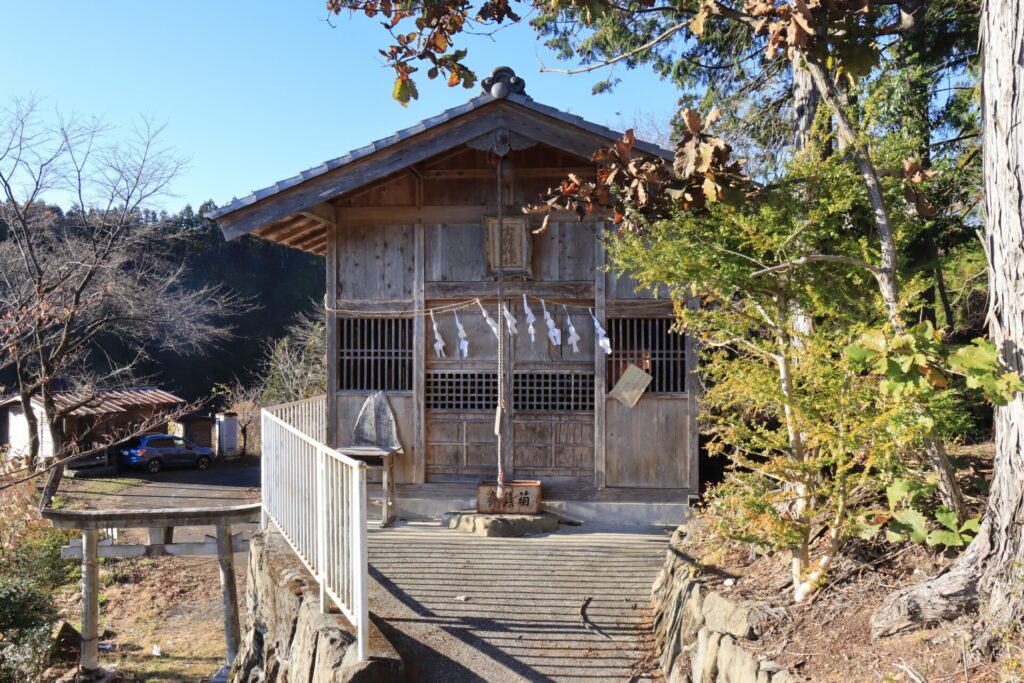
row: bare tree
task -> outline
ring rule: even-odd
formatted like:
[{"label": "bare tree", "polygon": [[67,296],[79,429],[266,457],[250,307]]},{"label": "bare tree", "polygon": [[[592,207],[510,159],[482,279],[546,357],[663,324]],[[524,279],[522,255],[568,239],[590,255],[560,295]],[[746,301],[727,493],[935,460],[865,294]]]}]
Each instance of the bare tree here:
[{"label": "bare tree", "polygon": [[312,397],[326,393],[326,363],[327,355],[325,326],[326,322],[322,306],[315,306],[320,314],[300,313],[288,328],[286,336],[269,344],[267,350],[263,397],[264,402],[268,404],[284,403]]},{"label": "bare tree", "polygon": [[[92,399],[100,388],[130,384],[147,349],[157,347],[184,350],[225,339],[230,332],[218,322],[240,308],[234,296],[217,289],[191,289],[185,286],[183,268],[166,257],[166,236],[159,225],[145,219],[144,209],[165,191],[183,163],[158,144],[160,128],[145,120],[121,140],[99,121],[46,116],[34,102],[16,100],[0,113],[0,216],[7,229],[6,239],[0,243],[0,301],[8,324],[0,329],[6,343],[0,354],[0,367],[12,367],[30,432],[29,467],[36,467],[38,454],[38,424],[42,416],[58,454],[69,452],[68,435],[64,433],[64,419],[78,404],[57,404],[54,394],[72,388],[83,403]],[[65,212],[44,202],[49,192],[71,196],[74,206]],[[129,360],[115,360],[109,350],[113,343],[130,348]],[[63,467],[55,467],[46,491],[51,496],[60,480]],[[31,399],[38,396],[44,415],[37,415]]]}]

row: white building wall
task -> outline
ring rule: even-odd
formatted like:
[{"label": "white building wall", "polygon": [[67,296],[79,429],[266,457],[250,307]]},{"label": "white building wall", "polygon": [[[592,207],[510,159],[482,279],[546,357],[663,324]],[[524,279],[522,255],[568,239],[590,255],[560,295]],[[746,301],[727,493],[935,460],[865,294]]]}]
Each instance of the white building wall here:
[{"label": "white building wall", "polygon": [[[28,453],[29,441],[29,429],[28,422],[20,405],[11,405],[8,414],[8,434],[12,456],[20,457]],[[54,454],[53,442],[46,424],[45,412],[37,405],[37,417],[39,421],[40,458],[51,458]]]}]

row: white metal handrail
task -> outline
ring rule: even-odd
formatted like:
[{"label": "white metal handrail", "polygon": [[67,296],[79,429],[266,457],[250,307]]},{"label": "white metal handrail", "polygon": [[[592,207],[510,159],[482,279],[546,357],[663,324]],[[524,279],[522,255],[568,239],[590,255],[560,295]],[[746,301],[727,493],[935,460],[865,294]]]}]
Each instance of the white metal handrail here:
[{"label": "white metal handrail", "polygon": [[305,435],[321,443],[326,443],[327,439],[326,428],[327,406],[327,395],[320,395],[314,397],[277,405],[265,409],[273,415],[289,425],[293,426]]},{"label": "white metal handrail", "polygon": [[[299,425],[316,430],[326,420],[326,401],[324,397],[262,410],[262,508],[319,584],[322,611],[329,597],[356,629],[359,660],[365,660],[368,655],[366,464],[330,448]],[[320,417],[314,416],[311,407],[323,399]]]}]

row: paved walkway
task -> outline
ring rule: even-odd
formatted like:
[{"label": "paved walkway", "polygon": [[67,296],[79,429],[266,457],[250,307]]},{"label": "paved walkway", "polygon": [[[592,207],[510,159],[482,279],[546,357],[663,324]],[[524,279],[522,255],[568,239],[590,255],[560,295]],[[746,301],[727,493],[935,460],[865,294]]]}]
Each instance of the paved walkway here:
[{"label": "paved walkway", "polygon": [[[445,529],[434,523],[401,523],[389,529],[370,528],[370,609],[381,618],[377,624],[404,657],[412,683],[592,681],[657,681],[643,661],[649,651],[649,589],[662,563],[668,535],[660,530],[634,527],[564,526],[556,533],[534,537],[505,539],[479,537]],[[205,472],[182,470],[139,476],[139,484],[114,493],[82,494],[81,498],[89,508],[141,508],[231,505],[250,501],[259,482],[259,468],[224,463]],[[178,529],[175,540],[201,540],[210,528],[196,527]],[[587,597],[593,598],[586,612],[601,634],[585,628],[580,619],[580,606]],[[245,553],[237,558],[240,583],[244,582]],[[138,541],[144,540],[142,530],[132,530]]]},{"label": "paved walkway", "polygon": [[[472,536],[427,523],[410,523],[370,532],[371,610],[385,621],[380,627],[404,657],[411,681],[455,683],[465,681],[510,682],[655,680],[640,663],[649,652],[649,597],[651,585],[662,563],[668,536],[656,530],[641,532],[637,528],[563,527],[556,533],[535,537],[504,539]],[[587,630],[580,620],[580,606],[587,597],[593,598],[586,613],[604,635]]]}]

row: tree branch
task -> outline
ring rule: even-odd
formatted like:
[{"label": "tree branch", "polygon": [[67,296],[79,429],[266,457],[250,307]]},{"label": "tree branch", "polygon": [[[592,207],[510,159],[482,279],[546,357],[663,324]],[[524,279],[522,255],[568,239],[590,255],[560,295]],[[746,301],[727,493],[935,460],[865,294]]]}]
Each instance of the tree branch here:
[{"label": "tree branch", "polygon": [[857,266],[868,270],[877,278],[881,276],[881,269],[865,260],[839,255],[813,254],[798,258],[789,262],[773,266],[756,271],[749,276],[753,278],[772,273],[786,271],[813,262],[834,262]]}]

